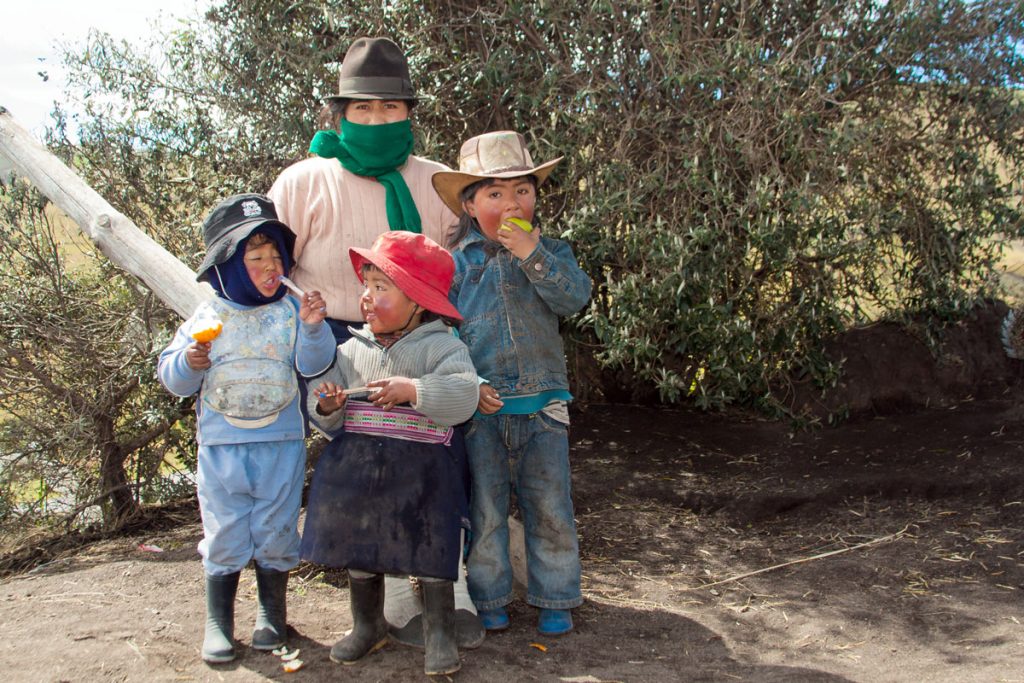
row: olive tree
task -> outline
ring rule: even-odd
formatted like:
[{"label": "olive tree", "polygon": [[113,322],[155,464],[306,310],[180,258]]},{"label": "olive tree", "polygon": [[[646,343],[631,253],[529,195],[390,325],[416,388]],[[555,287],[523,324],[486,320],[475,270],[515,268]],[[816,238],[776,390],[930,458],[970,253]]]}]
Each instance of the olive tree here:
[{"label": "olive tree", "polygon": [[357,35],[390,35],[408,51],[421,100],[414,110],[419,153],[453,164],[462,139],[488,130],[508,127],[525,133],[538,159],[566,155],[541,206],[545,230],[569,238],[597,286],[591,307],[568,326],[576,354],[592,357],[608,370],[626,369],[634,387],[656,386],[663,400],[711,407],[734,403],[786,410],[786,383],[799,376],[829,387],[842,369],[820,352],[825,340],[851,325],[882,318],[926,320],[929,335],[993,292],[993,266],[1004,241],[1021,233],[1022,25],[1019,1],[899,1],[732,3],[513,1],[490,5],[466,2],[315,3],[232,0],[215,4],[203,18],[163,37],[156,57],[98,36],[74,61],[75,87],[88,111],[78,145],[63,144],[83,161],[90,176],[154,221],[176,219],[183,260],[196,262],[195,224],[203,209],[228,190],[264,190],[283,165],[304,155],[323,97],[333,92],[337,62]]}]

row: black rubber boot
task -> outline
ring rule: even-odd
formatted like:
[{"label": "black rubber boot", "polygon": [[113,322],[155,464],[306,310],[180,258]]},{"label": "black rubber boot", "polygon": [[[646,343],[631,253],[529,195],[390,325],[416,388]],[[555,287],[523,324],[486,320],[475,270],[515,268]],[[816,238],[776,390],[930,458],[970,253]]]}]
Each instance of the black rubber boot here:
[{"label": "black rubber boot", "polygon": [[206,574],[206,621],[204,639],[202,649],[202,659],[209,663],[222,663],[232,661],[235,657],[233,638],[234,614],[234,607],[240,572],[217,576]]},{"label": "black rubber boot", "polygon": [[255,628],[252,637],[252,648],[259,650],[273,650],[281,647],[285,644],[287,635],[286,606],[286,595],[289,571],[279,571],[261,567],[257,563],[256,570],[258,597],[258,604]]},{"label": "black rubber boot", "polygon": [[388,625],[384,617],[384,578],[381,573],[368,578],[356,578],[349,573],[350,603],[353,620],[353,629],[351,633],[333,645],[330,652],[330,659],[336,663],[350,664],[385,645],[388,639]]},{"label": "black rubber boot", "polygon": [[422,580],[421,584],[424,607],[422,614],[425,646],[424,671],[427,675],[438,675],[454,673],[461,668],[456,640],[456,634],[453,581]]},{"label": "black rubber boot", "polygon": [[466,609],[455,609],[456,640],[459,648],[470,649],[474,649],[480,646],[484,641],[486,632],[480,621],[478,615],[471,611]]},{"label": "black rubber boot", "polygon": [[[458,649],[476,649],[485,641],[486,632],[477,614],[465,609],[456,609],[455,614],[456,638]],[[389,625],[391,639],[395,640],[401,644],[419,649],[424,649],[422,614],[417,614],[404,627],[400,628]]]}]

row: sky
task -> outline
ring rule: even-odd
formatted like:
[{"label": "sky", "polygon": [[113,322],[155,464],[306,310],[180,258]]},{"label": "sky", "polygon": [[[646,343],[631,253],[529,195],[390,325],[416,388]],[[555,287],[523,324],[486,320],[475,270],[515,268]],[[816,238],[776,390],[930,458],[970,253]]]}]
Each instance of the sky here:
[{"label": "sky", "polygon": [[[196,8],[210,5],[210,0],[92,0],[88,2],[64,0],[5,0],[0,14],[0,105],[8,110],[16,122],[40,140],[46,126],[52,123],[49,115],[55,101],[61,99],[65,82],[58,54],[57,44],[81,45],[91,28],[105,32],[117,38],[137,41],[153,32],[153,21],[163,26],[178,17],[195,16],[200,11]],[[39,74],[46,71],[49,77],[45,82]]]}]

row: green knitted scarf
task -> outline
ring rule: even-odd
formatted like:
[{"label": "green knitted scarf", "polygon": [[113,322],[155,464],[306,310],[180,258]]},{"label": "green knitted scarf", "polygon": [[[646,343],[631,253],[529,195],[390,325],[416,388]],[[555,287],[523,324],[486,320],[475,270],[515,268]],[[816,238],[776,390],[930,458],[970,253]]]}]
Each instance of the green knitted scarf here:
[{"label": "green knitted scarf", "polygon": [[376,178],[385,188],[387,218],[391,230],[404,230],[417,233],[421,232],[421,217],[406,183],[397,169],[405,163],[414,146],[410,120],[378,125],[366,125],[356,124],[342,119],[340,135],[337,131],[318,131],[310,143],[309,151],[317,156],[337,159],[345,169],[357,175]]}]

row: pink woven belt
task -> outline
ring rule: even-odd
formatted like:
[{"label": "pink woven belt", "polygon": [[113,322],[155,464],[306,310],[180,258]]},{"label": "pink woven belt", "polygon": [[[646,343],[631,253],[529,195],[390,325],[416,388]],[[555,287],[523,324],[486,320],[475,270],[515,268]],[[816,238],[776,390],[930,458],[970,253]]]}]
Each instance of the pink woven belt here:
[{"label": "pink woven belt", "polygon": [[418,442],[450,445],[454,431],[452,427],[444,427],[411,408],[397,407],[387,410],[366,402],[349,400],[345,406],[344,428],[348,432],[400,439]]}]

